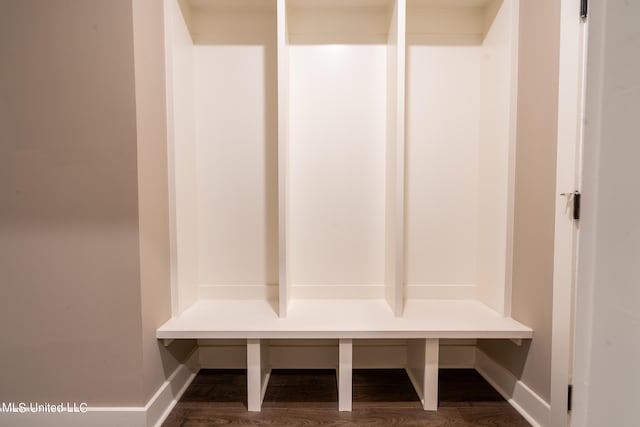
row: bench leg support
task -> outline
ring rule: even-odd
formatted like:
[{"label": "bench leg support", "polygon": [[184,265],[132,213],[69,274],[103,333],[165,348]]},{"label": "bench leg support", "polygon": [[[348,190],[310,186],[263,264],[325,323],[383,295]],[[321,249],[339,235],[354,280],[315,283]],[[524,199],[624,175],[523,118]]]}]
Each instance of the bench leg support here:
[{"label": "bench leg support", "polygon": [[269,380],[271,370],[268,363],[268,343],[266,340],[254,339],[247,339],[247,405],[249,411],[257,412],[261,411],[261,407]]},{"label": "bench leg support", "polygon": [[408,362],[406,370],[423,405],[424,410],[435,411],[438,405],[438,376],[439,354],[439,339],[415,339],[408,342]]},{"label": "bench leg support", "polygon": [[353,355],[352,339],[339,339],[339,355],[338,378],[338,389],[339,411],[352,411],[352,353]]}]

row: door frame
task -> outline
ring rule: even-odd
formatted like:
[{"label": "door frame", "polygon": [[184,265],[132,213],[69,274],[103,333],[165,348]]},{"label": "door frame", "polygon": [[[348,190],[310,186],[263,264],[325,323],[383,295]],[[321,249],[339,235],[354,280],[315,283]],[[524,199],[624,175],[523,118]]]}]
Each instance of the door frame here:
[{"label": "door frame", "polygon": [[581,190],[581,170],[583,127],[585,71],[586,65],[587,22],[580,18],[580,0],[562,0],[560,18],[560,42],[556,176],[556,196],[554,246],[552,342],[551,370],[550,425],[554,427],[564,427],[570,424],[570,414],[568,410],[568,388],[571,383],[573,351],[574,294],[577,268],[577,253],[579,242],[579,220],[573,220],[572,196],[564,196],[560,193],[571,193]]}]

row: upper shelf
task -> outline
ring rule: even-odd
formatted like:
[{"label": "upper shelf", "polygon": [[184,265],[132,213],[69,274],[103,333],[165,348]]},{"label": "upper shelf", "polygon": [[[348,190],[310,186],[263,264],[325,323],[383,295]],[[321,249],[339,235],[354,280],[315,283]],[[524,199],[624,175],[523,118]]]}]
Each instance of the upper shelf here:
[{"label": "upper shelf", "polygon": [[406,302],[403,317],[395,317],[384,300],[296,300],[290,303],[287,318],[279,318],[270,304],[262,300],[229,300],[223,301],[203,300],[196,303],[179,316],[172,318],[157,330],[157,339],[203,339],[226,338],[246,339],[259,338],[479,338],[502,338],[525,339],[531,338],[533,334],[531,329],[512,319],[502,316],[482,303],[468,300],[411,300]]}]

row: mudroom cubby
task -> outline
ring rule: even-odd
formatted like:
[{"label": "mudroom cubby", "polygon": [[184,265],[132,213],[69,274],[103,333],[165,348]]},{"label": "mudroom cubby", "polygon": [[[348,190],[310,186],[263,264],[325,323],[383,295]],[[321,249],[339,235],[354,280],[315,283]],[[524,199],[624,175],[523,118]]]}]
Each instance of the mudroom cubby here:
[{"label": "mudroom cubby", "polygon": [[170,1],[166,3],[166,31],[170,186],[172,194],[172,229],[173,309],[180,313],[199,300],[252,299],[268,302],[277,300],[278,268],[278,151],[276,2],[259,0],[197,1]]},{"label": "mudroom cubby", "polygon": [[516,85],[517,31],[517,1],[407,0],[406,136],[405,140],[406,184],[405,266],[406,298],[476,299],[501,313],[509,313],[509,284],[513,198]]},{"label": "mudroom cubby", "polygon": [[[173,317],[156,331],[158,339],[189,339],[230,344],[221,352],[240,351],[248,373],[249,410],[259,410],[273,359],[293,363],[279,368],[318,368],[310,340],[330,341],[333,368],[337,368],[340,410],[351,410],[351,368],[404,368],[408,372],[425,409],[436,409],[440,340],[531,339],[533,331],[510,317],[514,200],[515,107],[517,79],[518,0],[165,0],[166,54]],[[361,349],[369,340],[393,340],[400,345],[385,346],[372,361]],[[303,358],[286,358],[288,345]],[[206,368],[239,368],[223,364]]]}]

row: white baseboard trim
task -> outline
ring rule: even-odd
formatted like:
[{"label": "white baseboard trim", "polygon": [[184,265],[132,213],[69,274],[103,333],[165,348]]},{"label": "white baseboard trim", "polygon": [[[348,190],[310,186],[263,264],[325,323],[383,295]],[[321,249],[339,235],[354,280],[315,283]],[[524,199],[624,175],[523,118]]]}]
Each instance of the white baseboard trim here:
[{"label": "white baseboard trim", "polygon": [[194,379],[200,369],[199,356],[199,349],[196,347],[184,364],[180,365],[163,384],[144,407],[147,419],[146,424],[147,427],[160,427]]},{"label": "white baseboard trim", "polygon": [[0,412],[0,425],[4,426],[21,427],[82,427],[90,426],[95,427],[160,427],[186,389],[195,377],[199,369],[198,349],[196,349],[190,356],[184,364],[180,365],[160,387],[144,407],[88,407],[86,413],[34,413],[28,412],[22,413]]},{"label": "white baseboard trim", "polygon": [[141,427],[146,426],[146,414],[143,407],[106,407],[104,408],[93,408],[85,413],[0,413],[0,425],[15,427],[84,427],[88,426],[97,427],[111,427],[115,426],[124,427]]},{"label": "white baseboard trim", "polygon": [[200,285],[198,288],[198,295],[199,299],[212,299],[216,300],[221,299],[239,299],[243,300],[252,299],[269,300],[273,301],[278,299],[278,289],[277,285]]},{"label": "white baseboard trim", "polygon": [[291,298],[294,299],[385,299],[385,285],[381,284],[363,285],[350,285],[346,284],[340,285],[297,285],[293,284],[290,288]]},{"label": "white baseboard trim", "polygon": [[406,286],[406,295],[407,299],[472,299],[476,298],[477,292],[477,286],[473,284],[441,285],[435,284],[411,284]]},{"label": "white baseboard trim", "polygon": [[542,427],[549,426],[551,413],[549,403],[544,400],[524,383],[516,378],[513,374],[488,356],[483,351],[478,348],[476,351],[476,362],[475,369],[534,427]]}]

